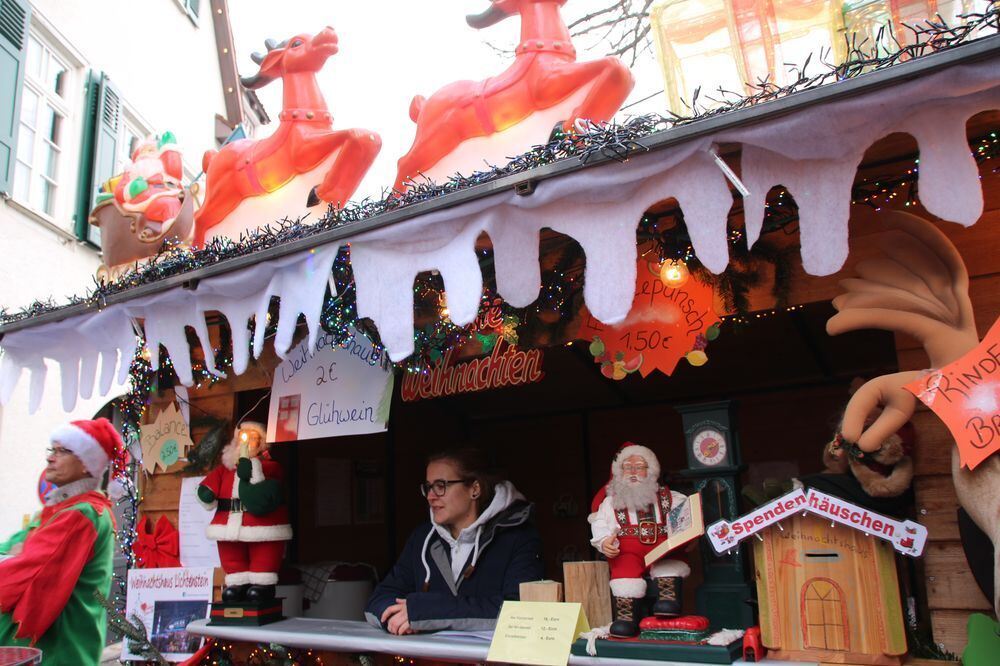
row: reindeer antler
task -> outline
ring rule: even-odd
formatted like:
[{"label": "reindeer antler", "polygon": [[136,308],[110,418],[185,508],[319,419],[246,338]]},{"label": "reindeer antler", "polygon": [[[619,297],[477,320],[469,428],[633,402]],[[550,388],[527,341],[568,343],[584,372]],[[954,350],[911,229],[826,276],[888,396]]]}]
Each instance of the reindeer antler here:
[{"label": "reindeer antler", "polygon": [[279,43],[272,39],[265,39],[265,46],[268,49],[266,54],[255,52],[251,54],[251,58],[256,64],[260,66],[257,73],[248,77],[241,77],[240,81],[243,86],[248,89],[257,89],[262,87],[274,80],[276,76],[262,73],[269,68],[271,63],[264,64],[274,54],[276,58],[278,54],[287,44],[289,40],[285,40]]},{"label": "reindeer antler", "polygon": [[[941,367],[955,360],[978,344],[972,306],[968,293],[969,275],[957,250],[943,233],[926,220],[904,212],[889,211],[870,221],[885,229],[877,235],[878,257],[860,262],[856,269],[859,276],[840,282],[847,292],[832,300],[838,313],[827,321],[827,333],[834,335],[859,329],[872,328],[909,334],[921,342],[934,367]],[[903,387],[922,375],[920,371],[907,371],[878,377],[864,384],[852,397],[845,410],[841,431],[844,437],[866,451],[876,451],[883,441],[913,416],[917,399]],[[883,411],[868,428],[863,427],[868,415],[880,406]],[[862,208],[854,212],[866,216]]]},{"label": "reindeer antler", "polygon": [[969,275],[957,250],[943,233],[926,220],[904,212],[892,211],[880,214],[876,222],[886,230],[878,235],[877,244],[881,252],[880,257],[860,262],[857,267],[858,277],[840,282],[847,292],[832,300],[838,313],[827,322],[827,333],[834,335],[859,329],[872,328],[910,334],[922,343],[934,367],[941,367],[955,360],[978,343],[972,305],[968,295]]}]

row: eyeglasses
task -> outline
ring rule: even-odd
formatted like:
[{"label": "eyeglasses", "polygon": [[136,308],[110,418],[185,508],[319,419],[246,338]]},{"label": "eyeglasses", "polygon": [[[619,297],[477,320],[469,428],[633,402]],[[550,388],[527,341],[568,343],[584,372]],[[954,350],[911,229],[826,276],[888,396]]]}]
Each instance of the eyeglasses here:
[{"label": "eyeglasses", "polygon": [[629,463],[623,463],[622,466],[622,470],[627,473],[636,473],[643,472],[648,470],[648,465],[644,463],[633,464]]},{"label": "eyeglasses", "polygon": [[49,447],[46,451],[46,457],[60,457],[74,453],[67,448],[61,447]]},{"label": "eyeglasses", "polygon": [[444,496],[451,485],[462,483],[468,483],[469,479],[447,480],[440,479],[429,483],[425,482],[420,484],[420,492],[421,496],[426,497],[433,491],[434,495],[438,497]]}]

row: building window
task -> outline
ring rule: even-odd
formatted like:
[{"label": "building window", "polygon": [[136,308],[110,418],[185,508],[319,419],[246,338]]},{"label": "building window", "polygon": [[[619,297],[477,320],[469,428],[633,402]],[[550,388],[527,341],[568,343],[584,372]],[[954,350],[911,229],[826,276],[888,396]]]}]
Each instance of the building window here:
[{"label": "building window", "polygon": [[180,7],[188,16],[196,26],[198,23],[198,19],[200,15],[200,10],[201,0],[175,0]]},{"label": "building window", "polygon": [[13,182],[13,197],[30,207],[51,217],[55,217],[57,196],[63,183],[63,153],[72,119],[68,102],[73,73],[66,60],[34,34],[30,34],[27,43],[26,64],[20,111],[18,137]]}]

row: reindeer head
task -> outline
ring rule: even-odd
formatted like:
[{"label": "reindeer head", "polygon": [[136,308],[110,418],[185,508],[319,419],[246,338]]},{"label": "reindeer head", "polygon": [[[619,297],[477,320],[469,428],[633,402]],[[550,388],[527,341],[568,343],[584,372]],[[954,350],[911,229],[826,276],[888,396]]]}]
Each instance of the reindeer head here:
[{"label": "reindeer head", "polygon": [[521,13],[524,6],[529,4],[546,2],[550,3],[555,2],[562,6],[568,0],[491,0],[491,6],[479,14],[471,14],[466,17],[467,24],[471,27],[478,30],[489,27],[505,19]]},{"label": "reindeer head", "polygon": [[306,34],[297,35],[279,43],[269,39],[265,41],[267,54],[253,53],[251,59],[260,66],[258,72],[252,76],[240,78],[242,85],[249,89],[257,89],[287,74],[299,72],[317,72],[322,68],[328,58],[338,52],[338,37],[332,27],[326,27],[314,36]]}]

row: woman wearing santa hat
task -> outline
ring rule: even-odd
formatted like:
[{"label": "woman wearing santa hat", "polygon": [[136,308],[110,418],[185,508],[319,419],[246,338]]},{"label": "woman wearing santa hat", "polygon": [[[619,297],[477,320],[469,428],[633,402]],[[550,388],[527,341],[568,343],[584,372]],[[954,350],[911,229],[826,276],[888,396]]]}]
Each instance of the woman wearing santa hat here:
[{"label": "woman wearing santa hat", "polygon": [[7,558],[0,562],[0,645],[36,646],[42,650],[45,665],[98,665],[105,643],[105,610],[94,593],[109,595],[112,577],[115,531],[110,499],[99,489],[102,478],[110,465],[113,478],[122,475],[127,458],[120,435],[106,418],[70,422],[52,433],[44,479],[56,486],[48,493],[38,523],[15,535],[4,544]]}]

